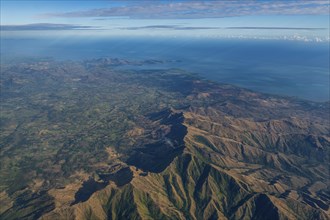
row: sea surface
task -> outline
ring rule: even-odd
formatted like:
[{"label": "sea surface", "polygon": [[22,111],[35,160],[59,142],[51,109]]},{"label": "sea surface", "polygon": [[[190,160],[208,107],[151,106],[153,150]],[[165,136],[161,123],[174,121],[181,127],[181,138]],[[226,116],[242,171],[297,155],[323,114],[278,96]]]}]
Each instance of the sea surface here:
[{"label": "sea surface", "polygon": [[1,39],[1,60],[29,57],[51,57],[58,60],[78,60],[104,57],[121,58],[135,60],[153,59],[170,61],[164,64],[150,65],[138,68],[158,69],[163,68],[181,68],[197,74],[206,79],[232,84],[260,92],[289,96],[315,101],[329,101],[330,74],[329,69],[329,43],[271,40],[221,39],[145,38],[80,38],[76,38]]}]

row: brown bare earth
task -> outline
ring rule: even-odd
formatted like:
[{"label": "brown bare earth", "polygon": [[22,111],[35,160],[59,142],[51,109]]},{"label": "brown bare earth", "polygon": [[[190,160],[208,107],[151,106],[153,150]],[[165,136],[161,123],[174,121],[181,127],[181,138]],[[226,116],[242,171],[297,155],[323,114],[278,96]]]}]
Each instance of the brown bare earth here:
[{"label": "brown bare earth", "polygon": [[[99,61],[93,60],[87,62],[58,63],[50,60],[41,70],[28,68],[24,63],[14,67],[10,65],[5,66],[2,82],[4,102],[1,116],[3,120],[1,140],[1,174],[0,219],[226,219],[330,219],[329,166],[330,130],[329,103],[317,103],[283,97],[262,94],[232,86],[203,81],[181,70],[137,71],[121,71],[108,66],[117,60],[108,59]],[[30,85],[37,81],[41,86],[37,87]],[[31,74],[21,76],[22,72]],[[127,62],[120,61],[121,66]]]}]

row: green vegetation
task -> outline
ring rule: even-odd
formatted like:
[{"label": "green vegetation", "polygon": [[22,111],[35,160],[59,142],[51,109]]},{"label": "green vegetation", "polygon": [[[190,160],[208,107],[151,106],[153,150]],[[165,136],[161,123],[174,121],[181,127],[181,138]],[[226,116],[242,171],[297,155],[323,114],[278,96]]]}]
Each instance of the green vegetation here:
[{"label": "green vegetation", "polygon": [[[329,103],[316,103],[260,94],[232,86],[203,81],[193,75],[177,69],[159,70],[125,70],[119,66],[130,64],[130,61],[115,59],[98,59],[81,62],[44,60],[22,61],[14,64],[2,62],[1,69],[0,200],[7,205],[0,209],[0,218],[5,219],[75,219],[268,219],[275,218],[306,219],[312,216],[319,219],[328,219],[329,197],[327,189],[329,176],[328,169],[330,139],[329,134]],[[138,65],[147,65],[150,61],[140,61]]]}]

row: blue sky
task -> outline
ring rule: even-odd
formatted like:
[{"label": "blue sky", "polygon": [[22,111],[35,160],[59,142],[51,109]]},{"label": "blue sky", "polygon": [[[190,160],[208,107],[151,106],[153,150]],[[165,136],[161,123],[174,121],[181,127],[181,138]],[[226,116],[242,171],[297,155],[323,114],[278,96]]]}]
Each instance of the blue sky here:
[{"label": "blue sky", "polygon": [[250,0],[238,1],[234,0],[212,1],[86,1],[29,1],[25,0],[17,1],[1,0],[1,29],[2,36],[50,36],[55,35],[112,36],[165,36],[224,37],[261,38],[275,38],[309,40],[329,40],[329,1],[315,0],[291,0],[287,1],[279,0],[274,1],[268,0]]}]

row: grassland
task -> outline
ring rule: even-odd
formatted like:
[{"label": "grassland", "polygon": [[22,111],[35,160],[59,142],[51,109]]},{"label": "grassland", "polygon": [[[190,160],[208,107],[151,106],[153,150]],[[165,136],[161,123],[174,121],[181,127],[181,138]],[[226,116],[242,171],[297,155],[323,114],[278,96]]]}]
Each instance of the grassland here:
[{"label": "grassland", "polygon": [[118,69],[123,65],[151,65],[162,61],[130,61],[108,58],[83,61],[32,60],[1,64],[1,79],[0,196],[1,202],[0,217],[6,219],[215,219],[329,219],[329,149],[330,143],[329,130],[329,103],[317,103],[257,93],[232,86],[201,80],[196,76],[179,69],[155,70]]}]

